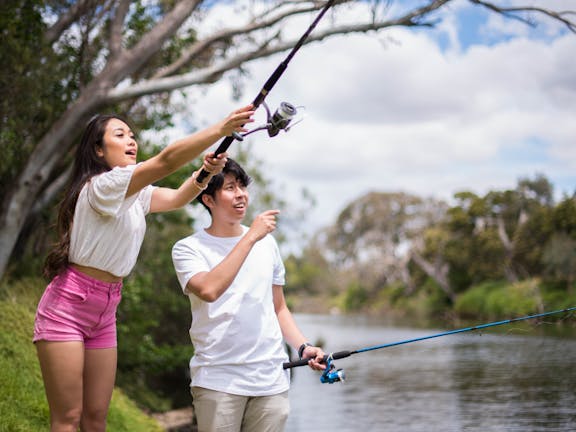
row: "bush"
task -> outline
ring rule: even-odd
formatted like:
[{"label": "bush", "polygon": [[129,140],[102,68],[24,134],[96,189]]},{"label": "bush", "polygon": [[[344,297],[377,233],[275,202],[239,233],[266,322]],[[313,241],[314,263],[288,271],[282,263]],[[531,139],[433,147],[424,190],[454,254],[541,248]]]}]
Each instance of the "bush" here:
[{"label": "bush", "polygon": [[538,312],[543,304],[543,298],[539,280],[535,279],[529,279],[511,284],[503,281],[489,282],[474,286],[457,298],[455,305],[455,311],[461,318],[509,318]]},{"label": "bush", "polygon": [[352,282],[347,288],[342,298],[342,309],[347,312],[356,311],[360,310],[364,306],[365,306],[368,300],[368,293],[366,289],[360,284],[356,282]]}]

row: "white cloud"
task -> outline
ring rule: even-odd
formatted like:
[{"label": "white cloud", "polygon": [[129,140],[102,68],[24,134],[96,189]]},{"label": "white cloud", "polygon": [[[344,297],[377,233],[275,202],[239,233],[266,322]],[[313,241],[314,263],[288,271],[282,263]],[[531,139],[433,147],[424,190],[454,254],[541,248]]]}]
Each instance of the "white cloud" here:
[{"label": "white cloud", "polygon": [[[261,170],[278,184],[284,184],[288,200],[297,200],[302,187],[308,188],[316,198],[318,207],[309,214],[309,231],[330,223],[350,201],[371,190],[401,190],[425,196],[449,198],[456,192],[465,189],[483,193],[491,189],[513,188],[519,178],[543,173],[555,184],[557,191],[571,193],[576,189],[576,155],[574,117],[576,98],[576,35],[568,34],[546,40],[530,38],[530,28],[491,18],[487,28],[505,27],[508,35],[512,32],[526,36],[459,49],[441,50],[430,33],[396,29],[379,36],[346,36],[302,47],[266,100],[274,110],[282,100],[305,106],[305,120],[289,132],[271,140],[263,132],[250,137],[251,148],[264,162]],[[205,124],[219,119],[240,103],[231,102],[228,83],[224,80],[197,97],[197,117]],[[251,101],[283,56],[279,56],[250,65],[252,77],[246,83],[244,101]],[[454,20],[446,20],[444,29],[454,39]],[[229,152],[234,158],[234,143]]]}]

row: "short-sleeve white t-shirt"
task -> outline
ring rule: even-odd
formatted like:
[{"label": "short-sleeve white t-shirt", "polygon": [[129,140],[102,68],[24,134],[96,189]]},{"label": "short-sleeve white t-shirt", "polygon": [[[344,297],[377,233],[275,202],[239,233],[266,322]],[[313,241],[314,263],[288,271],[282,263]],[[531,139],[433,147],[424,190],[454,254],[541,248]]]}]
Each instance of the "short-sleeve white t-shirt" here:
[{"label": "short-sleeve white t-shirt", "polygon": [[72,263],[96,268],[121,277],[127,276],[135,265],[144,237],[146,229],[145,215],[149,213],[152,194],[154,187],[148,186],[127,198],[126,193],[136,165],[131,165],[124,167],[116,167],[111,170],[93,177],[85,184],[79,195],[75,210],[71,233],[69,260]]},{"label": "short-sleeve white t-shirt", "polygon": [[[190,363],[191,385],[243,396],[261,396],[277,394],[289,389],[289,372],[282,369],[282,363],[288,360],[273,302],[273,285],[284,285],[285,270],[276,241],[270,234],[255,244],[230,287],[215,301],[209,304],[193,294],[188,294],[191,303],[192,319],[190,334],[195,351]],[[202,230],[175,243],[172,252],[173,261],[179,281],[184,290],[191,277],[200,272],[210,271],[226,257],[242,237],[215,237]],[[244,234],[249,230],[244,226]]]}]

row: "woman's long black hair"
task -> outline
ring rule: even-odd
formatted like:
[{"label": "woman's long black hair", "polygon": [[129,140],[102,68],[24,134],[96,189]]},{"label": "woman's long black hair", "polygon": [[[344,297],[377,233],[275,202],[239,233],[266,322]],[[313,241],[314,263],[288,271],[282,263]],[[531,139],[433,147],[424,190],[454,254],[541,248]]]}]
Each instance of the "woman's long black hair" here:
[{"label": "woman's long black hair", "polygon": [[98,156],[97,149],[102,148],[104,144],[103,140],[107,124],[112,119],[118,119],[125,122],[121,117],[114,115],[96,115],[88,122],[76,151],[74,165],[69,185],[59,206],[59,211],[56,225],[59,239],[52,250],[47,256],[44,267],[44,276],[51,279],[62,272],[68,264],[71,229],[77,200],[84,184],[95,175],[105,172],[111,169],[102,157]]}]

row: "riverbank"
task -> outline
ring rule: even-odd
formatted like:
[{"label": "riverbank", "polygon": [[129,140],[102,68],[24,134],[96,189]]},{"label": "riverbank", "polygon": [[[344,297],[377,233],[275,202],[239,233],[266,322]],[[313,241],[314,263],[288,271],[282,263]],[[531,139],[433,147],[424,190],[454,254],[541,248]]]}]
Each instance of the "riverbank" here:
[{"label": "riverbank", "polygon": [[191,406],[162,413],[152,414],[152,417],[168,432],[196,432],[197,428],[193,424],[193,410]]}]

